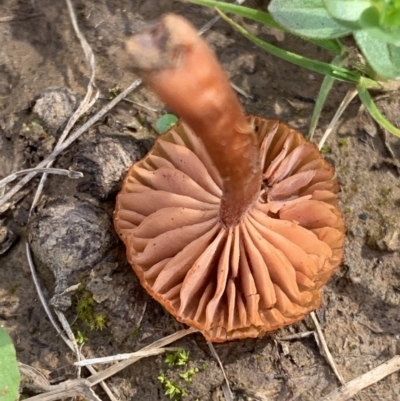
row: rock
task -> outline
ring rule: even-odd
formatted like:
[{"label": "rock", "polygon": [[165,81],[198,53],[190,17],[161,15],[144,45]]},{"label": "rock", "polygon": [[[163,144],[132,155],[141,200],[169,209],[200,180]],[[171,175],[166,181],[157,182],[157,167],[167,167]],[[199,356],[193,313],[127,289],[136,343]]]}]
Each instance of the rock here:
[{"label": "rock", "polygon": [[38,99],[37,99],[33,108],[33,112],[36,113],[43,123],[46,129],[48,129],[52,134],[56,134],[58,130],[68,119],[74,112],[78,105],[79,97],[68,89],[66,88],[50,88],[43,92]]},{"label": "rock", "polygon": [[85,141],[80,143],[74,154],[72,170],[82,171],[87,179],[78,186],[78,191],[88,193],[100,200],[107,199],[116,195],[120,188],[123,179],[127,171],[131,165],[142,158],[148,151],[154,142],[151,138],[147,139],[137,140],[131,136],[127,135],[114,134],[109,128],[102,126],[97,128],[96,134],[85,137]]},{"label": "rock", "polygon": [[[101,208],[95,199],[85,196],[68,196],[45,201],[40,204],[32,218],[28,228],[29,241],[35,260],[38,264],[51,270],[55,279],[55,296],[59,296],[69,286],[78,282],[78,276],[80,272],[87,271],[108,257],[112,249],[116,247],[116,239],[111,218],[105,210]],[[58,306],[65,309],[71,305],[68,295],[64,300],[57,299]]]}]

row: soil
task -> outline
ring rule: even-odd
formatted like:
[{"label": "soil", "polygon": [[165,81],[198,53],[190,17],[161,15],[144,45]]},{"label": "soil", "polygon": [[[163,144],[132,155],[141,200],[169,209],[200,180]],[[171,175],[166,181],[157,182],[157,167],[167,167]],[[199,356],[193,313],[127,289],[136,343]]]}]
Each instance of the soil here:
[{"label": "soil", "polygon": [[[85,172],[85,177],[78,180],[62,176],[49,176],[39,205],[28,223],[28,214],[38,180],[34,180],[0,210],[0,322],[14,339],[19,361],[37,368],[54,383],[75,377],[74,356],[54,330],[39,301],[30,273],[25,252],[25,242],[30,241],[46,298],[56,304],[63,289],[81,283],[80,289],[60,302],[77,337],[86,340],[82,350],[88,358],[134,351],[184,327],[146,294],[125,260],[123,245],[116,240],[110,223],[115,193],[128,165],[145,153],[155,135],[155,121],[167,110],[153,94],[141,87],[128,97],[136,104],[121,102],[58,158],[54,166]],[[318,315],[330,350],[346,382],[400,353],[400,182],[399,178],[400,140],[383,132],[360,111],[360,103],[355,99],[343,116],[338,128],[328,139],[324,155],[336,168],[342,189],[341,206],[347,225],[346,258],[325,289],[323,306]],[[0,179],[17,170],[35,166],[50,153],[68,117],[85,94],[90,72],[71,24],[66,3],[52,1],[0,0],[0,15],[14,17],[0,23]],[[314,329],[309,316],[303,321],[262,338],[215,345],[237,400],[318,400],[340,385],[312,336],[284,342],[279,338]],[[247,112],[284,120],[306,134],[322,77],[268,55],[220,21],[204,35],[214,49],[233,82],[252,97],[240,97]],[[94,52],[97,64],[96,83],[102,95],[88,114],[93,115],[121,88],[127,87],[136,77],[120,68],[119,52],[126,31],[135,31],[164,12],[173,11],[184,15],[199,27],[212,18],[213,11],[177,1],[135,0],[75,0],[74,5],[79,25]],[[120,400],[166,400],[165,387],[158,378],[162,374],[186,390],[188,400],[222,400],[223,376],[202,335],[191,335],[173,344],[190,352],[188,366],[171,368],[165,362],[165,355],[143,359],[106,381]],[[245,27],[271,43],[325,61],[330,61],[330,55],[297,39],[247,21]],[[400,400],[400,375],[396,373],[359,393],[354,400]],[[319,140],[350,86],[337,82],[327,101],[314,140]],[[394,124],[400,127],[399,98],[385,96],[378,105]],[[191,382],[184,381],[179,375],[191,368],[198,369]],[[50,218],[55,206],[63,208],[63,214],[55,224]],[[249,1],[248,5],[267,9],[264,1]],[[81,229],[86,224],[91,237],[82,237]],[[24,383],[22,390],[25,395],[34,394]],[[72,213],[75,220],[68,227],[68,213]],[[100,388],[95,389],[102,399],[107,399]],[[97,236],[99,228],[106,231]]]}]

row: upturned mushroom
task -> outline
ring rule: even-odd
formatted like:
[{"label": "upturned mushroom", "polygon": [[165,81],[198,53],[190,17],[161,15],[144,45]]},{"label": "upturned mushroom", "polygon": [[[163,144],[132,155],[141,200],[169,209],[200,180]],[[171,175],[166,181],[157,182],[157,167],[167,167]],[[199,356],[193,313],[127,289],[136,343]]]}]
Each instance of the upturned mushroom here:
[{"label": "upturned mushroom", "polygon": [[323,158],[315,145],[305,140],[301,134],[282,122],[255,116],[245,116],[241,106],[214,54],[187,21],[179,16],[168,13],[141,34],[130,37],[126,43],[126,52],[132,68],[139,71],[146,85],[160,97],[182,120],[158,139],[149,154],[130,168],[117,199],[114,221],[116,230],[126,246],[128,260],[148,293],[163,305],[176,319],[201,331],[208,340],[217,342],[258,336],[300,320],[320,306],[322,288],[343,258],[344,222],[338,207],[337,193],[339,189],[334,170]]}]

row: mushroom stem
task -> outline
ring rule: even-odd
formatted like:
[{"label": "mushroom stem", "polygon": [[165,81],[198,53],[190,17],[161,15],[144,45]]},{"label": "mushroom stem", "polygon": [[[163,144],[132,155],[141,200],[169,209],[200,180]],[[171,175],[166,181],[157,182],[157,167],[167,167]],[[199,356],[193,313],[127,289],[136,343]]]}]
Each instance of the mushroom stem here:
[{"label": "mushroom stem", "polygon": [[227,78],[214,54],[197,34],[196,30],[183,18],[172,14],[167,14],[143,32],[128,39],[126,45],[130,66],[140,73],[148,87],[154,91],[170,108],[182,118],[203,142],[223,180],[223,196],[221,201],[220,218],[227,228],[239,223],[250,206],[257,200],[262,180],[258,141],[255,133],[246,120],[241,106]]}]

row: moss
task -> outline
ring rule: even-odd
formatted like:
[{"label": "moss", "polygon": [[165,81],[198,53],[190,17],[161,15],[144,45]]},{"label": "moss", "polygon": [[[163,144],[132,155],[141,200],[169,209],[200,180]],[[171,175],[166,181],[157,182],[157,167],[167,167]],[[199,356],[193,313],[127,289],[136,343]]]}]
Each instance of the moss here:
[{"label": "moss", "polygon": [[342,148],[344,148],[348,147],[349,143],[348,139],[347,138],[343,138],[338,140],[338,146]]},{"label": "moss", "polygon": [[13,283],[10,288],[9,291],[10,294],[13,295],[15,294],[19,287],[20,286],[19,283]]},{"label": "moss", "polygon": [[99,313],[95,313],[95,302],[93,298],[92,293],[81,286],[78,291],[78,300],[76,306],[76,311],[78,320],[91,330],[101,330],[105,328],[106,322],[106,318],[103,314]]},{"label": "moss", "polygon": [[321,148],[321,153],[323,154],[327,154],[331,152],[331,148],[329,146],[325,145]]},{"label": "moss", "polygon": [[378,199],[377,204],[379,206],[383,206],[387,204],[391,201],[392,189],[393,188],[383,188],[379,190],[379,192],[380,198]]}]

